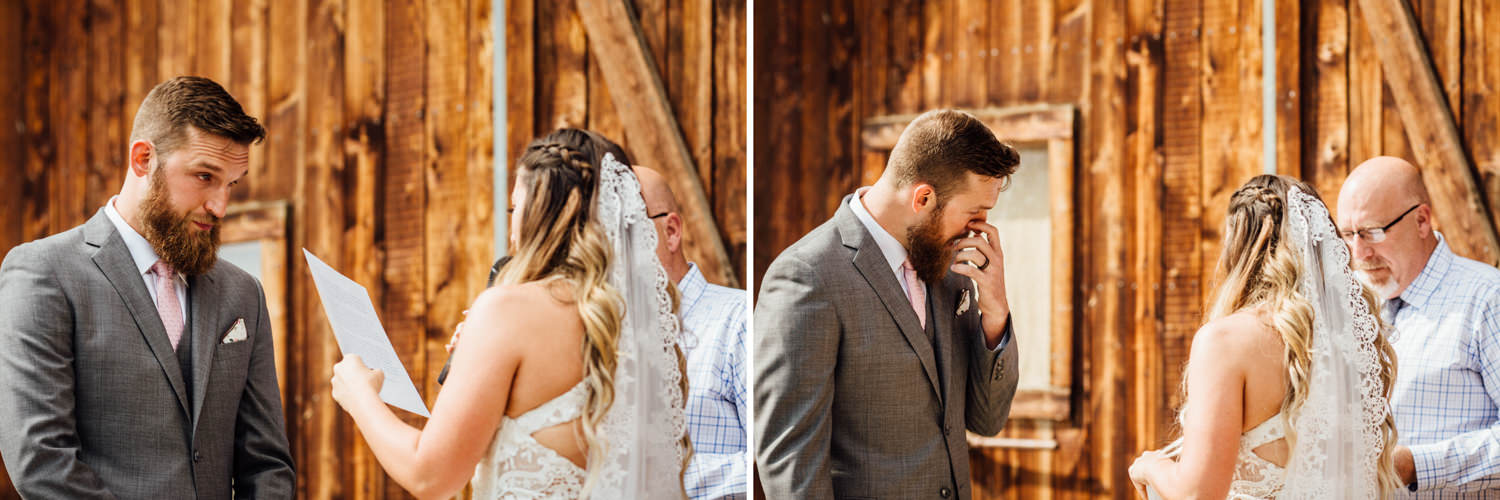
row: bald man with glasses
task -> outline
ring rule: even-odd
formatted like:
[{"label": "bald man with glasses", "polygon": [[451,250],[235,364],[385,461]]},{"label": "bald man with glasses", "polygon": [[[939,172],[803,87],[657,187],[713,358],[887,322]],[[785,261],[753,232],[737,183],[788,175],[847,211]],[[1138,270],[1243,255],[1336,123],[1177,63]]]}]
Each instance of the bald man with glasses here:
[{"label": "bald man with glasses", "polygon": [[1455,255],[1432,225],[1431,201],[1416,167],[1399,158],[1377,157],[1360,164],[1349,176],[1339,193],[1337,222],[1341,236],[1350,248],[1353,269],[1386,301],[1383,318],[1395,327],[1389,334],[1399,365],[1390,400],[1400,443],[1394,452],[1397,471],[1409,489],[1406,498],[1500,498],[1500,269]]}]

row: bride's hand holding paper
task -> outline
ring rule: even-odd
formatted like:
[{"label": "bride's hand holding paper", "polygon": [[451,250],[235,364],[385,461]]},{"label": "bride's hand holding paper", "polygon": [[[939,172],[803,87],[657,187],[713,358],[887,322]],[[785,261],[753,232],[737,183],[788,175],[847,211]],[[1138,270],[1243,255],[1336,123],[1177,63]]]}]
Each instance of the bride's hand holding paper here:
[{"label": "bride's hand holding paper", "polygon": [[378,395],[384,381],[384,373],[379,370],[368,368],[358,354],[352,354],[345,357],[333,367],[333,376],[331,380],[331,393],[336,402],[347,411],[372,402],[384,405]]}]

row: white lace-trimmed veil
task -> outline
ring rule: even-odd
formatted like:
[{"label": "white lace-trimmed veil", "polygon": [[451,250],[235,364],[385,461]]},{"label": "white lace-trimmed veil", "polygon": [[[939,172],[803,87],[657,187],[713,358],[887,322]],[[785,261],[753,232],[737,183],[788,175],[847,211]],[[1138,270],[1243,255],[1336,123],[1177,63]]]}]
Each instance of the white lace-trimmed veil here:
[{"label": "white lace-trimmed veil", "polygon": [[609,242],[612,258],[608,280],[622,295],[625,310],[617,345],[618,354],[614,377],[615,397],[596,432],[604,448],[598,460],[588,463],[593,480],[588,496],[603,499],[684,498],[681,480],[686,452],[681,439],[687,432],[676,343],[681,329],[669,293],[670,281],[656,254],[657,234],[646,213],[640,185],[632,170],[607,153],[600,164],[600,179],[595,201],[595,216]]},{"label": "white lace-trimmed veil", "polygon": [[1286,468],[1285,486],[1279,498],[1378,498],[1380,493],[1377,465],[1382,452],[1382,425],[1388,410],[1381,382],[1381,366],[1375,342],[1379,324],[1366,303],[1361,288],[1350,267],[1350,255],[1346,245],[1338,236],[1324,204],[1317,198],[1294,187],[1288,193],[1285,222],[1289,225],[1289,247],[1300,258],[1303,272],[1297,284],[1314,309],[1309,391],[1299,412],[1289,421],[1296,438]]}]

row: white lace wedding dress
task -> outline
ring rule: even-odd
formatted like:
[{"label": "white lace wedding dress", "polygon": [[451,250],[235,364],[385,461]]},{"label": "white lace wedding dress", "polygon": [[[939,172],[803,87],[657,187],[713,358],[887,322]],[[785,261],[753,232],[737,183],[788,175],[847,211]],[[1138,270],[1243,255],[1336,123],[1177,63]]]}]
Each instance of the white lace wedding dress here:
[{"label": "white lace wedding dress", "polygon": [[[1285,439],[1286,434],[1282,413],[1277,413],[1240,436],[1235,469],[1227,498],[1231,500],[1257,500],[1277,498],[1284,488],[1286,477],[1286,468],[1264,459],[1253,451],[1261,447]],[[1180,438],[1161,450],[1169,457],[1176,458],[1180,455],[1182,441]]]},{"label": "white lace wedding dress", "polygon": [[552,449],[541,444],[532,437],[535,432],[579,419],[587,399],[587,387],[581,381],[567,392],[515,418],[504,417],[486,455],[476,467],[472,482],[475,499],[515,499],[519,500],[574,499],[581,497],[586,471]]},{"label": "white lace wedding dress", "polygon": [[1285,429],[1281,413],[1279,413],[1241,435],[1234,476],[1230,488],[1229,499],[1243,500],[1275,498],[1283,489],[1286,473],[1284,468],[1263,458],[1252,450],[1285,439]]}]

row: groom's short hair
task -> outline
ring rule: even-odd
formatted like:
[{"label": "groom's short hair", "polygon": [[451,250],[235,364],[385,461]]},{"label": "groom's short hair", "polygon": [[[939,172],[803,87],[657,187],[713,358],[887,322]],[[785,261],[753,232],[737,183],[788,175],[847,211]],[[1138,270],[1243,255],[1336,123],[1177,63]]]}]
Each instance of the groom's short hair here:
[{"label": "groom's short hair", "polygon": [[970,113],[954,109],[929,110],[915,118],[904,130],[890,153],[886,168],[893,173],[900,187],[922,182],[934,187],[940,204],[957,191],[964,181],[966,172],[997,178],[1009,178],[1019,165],[1019,154],[1015,149],[997,139],[991,130]]},{"label": "groom's short hair", "polygon": [[220,136],[246,146],[261,141],[267,133],[257,119],[246,114],[241,105],[219,84],[207,78],[192,76],[178,76],[162,82],[153,88],[143,100],[134,118],[130,141],[147,140],[153,143],[158,155],[166,156],[188,142],[187,127],[191,126],[200,132]]}]

